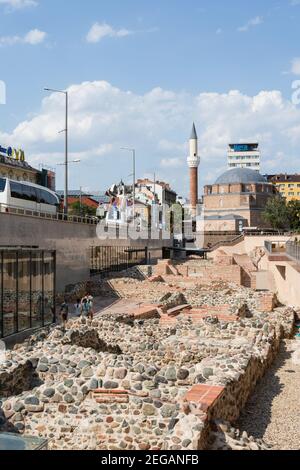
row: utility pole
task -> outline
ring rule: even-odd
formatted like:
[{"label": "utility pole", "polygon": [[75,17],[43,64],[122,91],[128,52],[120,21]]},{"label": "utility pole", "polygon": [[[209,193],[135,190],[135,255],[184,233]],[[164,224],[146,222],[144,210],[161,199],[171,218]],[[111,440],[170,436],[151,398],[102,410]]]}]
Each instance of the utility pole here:
[{"label": "utility pole", "polygon": [[136,192],[135,188],[136,180],[136,154],[135,149],[132,149],[133,153],[133,215],[134,225],[135,223],[135,196]]},{"label": "utility pole", "polygon": [[82,186],[80,186],[80,216],[82,216]]},{"label": "utility pole", "polygon": [[67,216],[68,212],[68,93],[66,90],[65,94],[66,100],[66,105],[65,126],[65,185],[64,204],[64,212]]},{"label": "utility pole", "polygon": [[67,215],[68,213],[68,109],[69,105],[68,98],[68,91],[52,89],[50,88],[44,88],[44,90],[49,92],[56,93],[60,93],[65,95],[65,101],[66,99],[65,108],[65,129],[60,132],[65,132],[65,164],[64,162],[65,170],[65,177],[64,198],[64,214]]}]

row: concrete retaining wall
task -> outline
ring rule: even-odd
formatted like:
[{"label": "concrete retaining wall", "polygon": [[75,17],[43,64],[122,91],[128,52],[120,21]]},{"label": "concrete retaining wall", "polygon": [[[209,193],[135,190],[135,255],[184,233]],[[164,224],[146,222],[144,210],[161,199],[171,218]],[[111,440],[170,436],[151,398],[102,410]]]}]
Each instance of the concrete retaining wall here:
[{"label": "concrete retaining wall", "polygon": [[152,259],[162,256],[156,251],[163,246],[171,246],[172,240],[114,240],[116,239],[98,240],[96,232],[97,225],[90,225],[68,222],[43,219],[12,214],[0,213],[0,245],[19,246],[19,245],[38,246],[42,249],[57,250],[57,290],[61,292],[68,285],[78,283],[88,279],[90,274],[90,246],[134,246],[143,248],[148,245]]}]

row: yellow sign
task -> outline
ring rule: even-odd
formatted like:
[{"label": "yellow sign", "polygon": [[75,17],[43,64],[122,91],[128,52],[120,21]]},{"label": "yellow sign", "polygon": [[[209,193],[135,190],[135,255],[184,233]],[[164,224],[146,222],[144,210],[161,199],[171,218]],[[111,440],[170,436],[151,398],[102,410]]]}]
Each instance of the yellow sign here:
[{"label": "yellow sign", "polygon": [[13,158],[18,161],[23,162],[25,161],[25,152],[23,150],[19,149],[13,149],[12,152],[12,158]]},{"label": "yellow sign", "polygon": [[0,144],[0,153],[3,154],[8,157],[11,158],[15,159],[16,161],[25,162],[25,152],[21,149],[16,149],[11,147],[5,148],[3,148]]}]

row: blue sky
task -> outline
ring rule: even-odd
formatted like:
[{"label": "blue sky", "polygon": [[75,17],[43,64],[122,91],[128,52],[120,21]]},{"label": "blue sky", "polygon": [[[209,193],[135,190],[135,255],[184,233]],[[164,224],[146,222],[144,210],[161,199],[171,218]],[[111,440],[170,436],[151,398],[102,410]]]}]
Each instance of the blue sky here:
[{"label": "blue sky", "polygon": [[[186,142],[194,119],[198,128],[200,153],[202,157],[200,182],[204,184],[213,180],[226,165],[225,157],[228,140],[256,139],[260,141],[263,153],[265,171],[299,171],[300,106],[291,104],[292,82],[300,78],[299,24],[300,16],[300,0],[255,0],[248,2],[237,0],[84,0],[0,0],[0,18],[1,22],[0,45],[1,69],[0,77],[7,85],[7,104],[0,106],[0,143],[24,147],[29,162],[36,165],[42,161],[53,167],[63,159],[63,136],[56,134],[63,126],[63,106],[60,96],[45,97],[43,86],[70,89],[70,152],[75,157],[80,156],[82,162],[70,169],[70,185],[74,188],[81,186],[97,190],[105,189],[121,177],[125,179],[131,171],[129,158],[118,150],[120,146],[128,145],[137,147],[139,176],[151,175],[155,169],[159,177],[168,179],[179,192],[187,193],[188,183],[185,161],[187,154]],[[58,167],[58,187],[63,186],[62,167]]]}]

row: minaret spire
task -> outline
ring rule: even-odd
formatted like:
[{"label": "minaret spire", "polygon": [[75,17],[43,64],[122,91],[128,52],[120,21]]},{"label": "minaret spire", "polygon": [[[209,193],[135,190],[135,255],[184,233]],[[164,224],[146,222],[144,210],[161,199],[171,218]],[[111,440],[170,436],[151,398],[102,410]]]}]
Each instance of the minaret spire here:
[{"label": "minaret spire", "polygon": [[190,171],[190,203],[192,211],[195,213],[198,202],[198,168],[200,164],[200,158],[198,154],[198,138],[195,123],[193,125],[189,143],[190,152],[189,156],[187,160]]},{"label": "minaret spire", "polygon": [[196,129],[195,124],[194,122],[193,125],[190,139],[193,140],[197,140],[198,138]]}]

